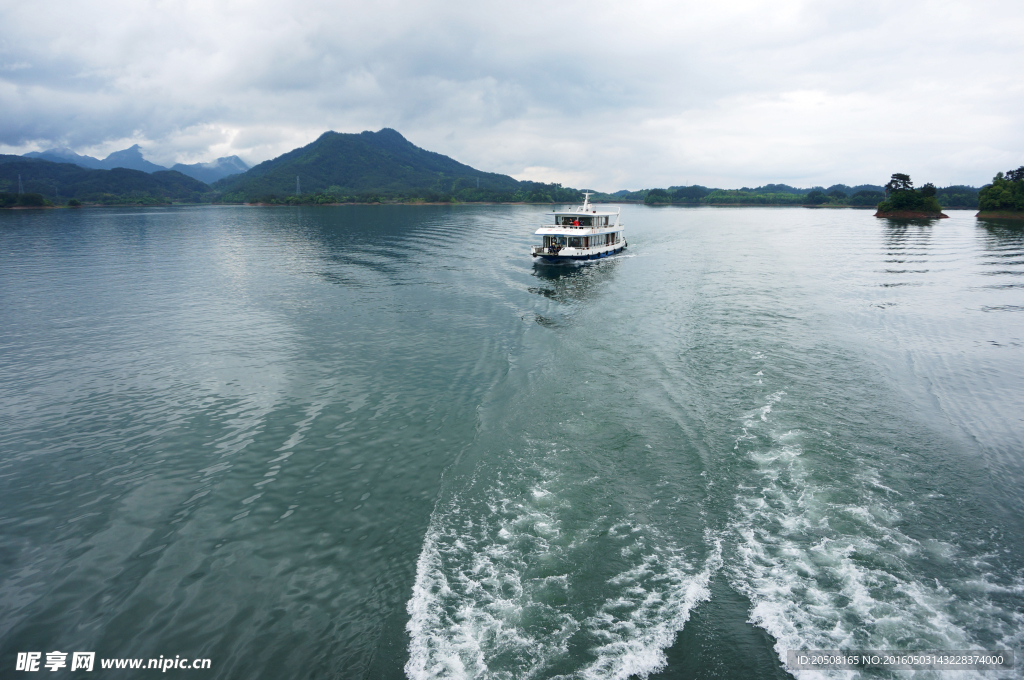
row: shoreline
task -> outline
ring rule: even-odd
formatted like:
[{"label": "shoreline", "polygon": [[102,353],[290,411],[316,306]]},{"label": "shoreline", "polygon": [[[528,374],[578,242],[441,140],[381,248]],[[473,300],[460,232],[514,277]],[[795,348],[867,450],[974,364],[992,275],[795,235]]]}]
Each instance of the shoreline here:
[{"label": "shoreline", "polygon": [[976,214],[976,217],[980,219],[1001,219],[1024,220],[1024,211],[981,211]]},{"label": "shoreline", "polygon": [[874,216],[878,218],[901,219],[937,219],[948,218],[948,215],[940,212],[939,213],[920,211],[894,211],[884,212],[878,211]]},{"label": "shoreline", "polygon": [[[156,208],[178,206],[229,206],[252,207],[320,207],[401,205],[406,206],[469,206],[492,205],[525,205],[552,206],[563,205],[558,203],[502,202],[454,202],[396,201],[394,202],[347,202],[312,204],[294,204],[257,202],[247,203],[178,203],[172,202],[156,204],[150,203],[120,204],[84,203],[78,206],[57,205],[37,206],[12,206],[1,208],[3,210],[37,210],[94,208],[98,207],[113,208],[132,208],[149,207]],[[724,208],[791,208],[873,210],[876,206],[797,204],[730,203],[704,204],[700,203],[670,203],[649,205],[649,207]],[[914,211],[897,211],[885,213],[876,213],[876,217],[903,219],[934,219],[949,217],[941,212],[937,214]],[[1024,211],[1020,212],[979,212],[975,217],[982,218],[1005,219],[1024,219]],[[637,201],[607,201],[603,204],[645,205]],[[974,210],[977,208],[961,206],[945,206],[943,210]]]}]

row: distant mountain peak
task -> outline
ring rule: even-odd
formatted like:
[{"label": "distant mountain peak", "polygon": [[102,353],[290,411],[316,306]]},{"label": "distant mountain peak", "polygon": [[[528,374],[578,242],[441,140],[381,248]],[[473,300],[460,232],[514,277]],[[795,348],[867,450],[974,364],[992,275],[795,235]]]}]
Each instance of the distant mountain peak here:
[{"label": "distant mountain peak", "polygon": [[113,158],[120,158],[133,157],[142,158],[142,150],[139,144],[135,144],[128,148],[123,150],[113,152],[107,156],[105,160],[109,160]]},{"label": "distant mountain peak", "polygon": [[375,132],[369,130],[358,133],[323,132],[315,141],[257,165],[244,174],[218,182],[216,187],[232,200],[291,195],[295,193],[296,176],[300,176],[303,193],[333,191],[341,195],[417,195],[428,197],[475,196],[492,200],[494,196],[514,194],[520,187],[520,182],[505,175],[482,172],[448,157],[416,146],[395,129],[385,127]]},{"label": "distant mountain peak", "polygon": [[375,133],[371,133],[383,137],[389,137],[399,139],[404,141],[408,141],[403,135],[396,130],[391,128],[386,127],[381,129]]},{"label": "distant mountain peak", "polygon": [[[401,133],[394,129],[385,127],[375,132],[370,130],[365,130],[358,135],[378,141],[402,142],[400,143],[412,144]],[[347,133],[338,133],[331,130],[320,137],[322,138],[328,135],[344,135]]]},{"label": "distant mountain peak", "polygon": [[56,147],[48,149],[41,153],[44,153],[72,157],[78,157],[80,156],[69,147],[63,146],[65,147]]},{"label": "distant mountain peak", "polygon": [[177,163],[171,169],[204,182],[210,183],[229,176],[246,172],[251,167],[236,155],[221,157],[209,162],[201,163],[187,164]]},{"label": "distant mountain peak", "polygon": [[[71,163],[88,169],[104,169],[125,168],[151,173],[169,169],[144,159],[142,146],[137,143],[127,148],[110,153],[104,160],[78,154],[68,147],[56,147],[44,151],[25,153],[24,157],[46,160],[61,163]],[[247,171],[250,166],[235,154],[205,163],[198,163],[190,165],[176,164],[172,169],[205,183],[211,183],[222,178]]]},{"label": "distant mountain peak", "polygon": [[36,158],[61,163],[71,163],[83,167],[93,169],[102,169],[105,167],[103,161],[92,157],[78,154],[68,147],[57,147],[39,152],[32,152],[24,154],[24,157],[31,158]]},{"label": "distant mountain peak", "polygon": [[166,170],[168,169],[163,166],[157,165],[145,159],[142,154],[142,150],[139,144],[134,144],[129,148],[111,153],[106,158],[103,162],[106,167],[111,169],[118,167],[139,170],[149,173]]}]

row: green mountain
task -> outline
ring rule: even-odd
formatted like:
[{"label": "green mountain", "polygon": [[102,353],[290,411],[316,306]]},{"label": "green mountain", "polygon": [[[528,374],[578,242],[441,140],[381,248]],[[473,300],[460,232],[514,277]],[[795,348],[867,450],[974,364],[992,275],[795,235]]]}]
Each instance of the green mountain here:
[{"label": "green mountain", "polygon": [[25,192],[41,194],[51,202],[63,203],[72,198],[85,203],[124,204],[141,204],[208,200],[210,189],[206,184],[178,172],[165,170],[149,173],[139,170],[120,168],[105,170],[88,169],[69,163],[57,163],[46,160],[0,154],[0,192],[17,192],[19,175]]},{"label": "green mountain", "polygon": [[211,186],[221,193],[224,202],[260,201],[297,202],[296,180],[298,176],[304,203],[318,195],[325,198],[323,202],[393,199],[437,201],[522,201],[541,202],[578,200],[579,192],[563,188],[559,185],[517,181],[510,176],[480,171],[440,154],[417,147],[393,129],[385,128],[377,132],[366,131],[358,134],[327,132],[310,144],[258,165],[244,173],[217,181]]},{"label": "green mountain", "polygon": [[136,144],[129,148],[111,153],[105,159],[101,160],[88,156],[80,155],[68,148],[55,148],[40,152],[33,152],[24,154],[24,158],[36,158],[61,163],[70,163],[91,169],[105,169],[124,168],[138,170],[149,173],[168,170],[167,168],[153,163],[143,158],[141,147]]}]

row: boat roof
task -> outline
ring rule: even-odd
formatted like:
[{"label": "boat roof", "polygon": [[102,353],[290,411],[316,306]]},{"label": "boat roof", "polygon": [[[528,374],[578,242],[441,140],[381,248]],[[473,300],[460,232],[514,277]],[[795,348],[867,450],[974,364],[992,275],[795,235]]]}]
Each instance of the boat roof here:
[{"label": "boat roof", "polygon": [[594,209],[594,206],[589,203],[589,197],[592,192],[583,192],[585,199],[583,204],[572,209],[566,210],[552,210],[553,214],[563,216],[587,214],[589,215],[608,216],[618,215],[620,210],[612,211],[599,211]]},{"label": "boat roof", "polygon": [[613,225],[609,225],[600,227],[579,227],[553,225],[541,227],[535,231],[535,235],[587,236],[618,232],[623,229],[622,225],[617,226]]}]

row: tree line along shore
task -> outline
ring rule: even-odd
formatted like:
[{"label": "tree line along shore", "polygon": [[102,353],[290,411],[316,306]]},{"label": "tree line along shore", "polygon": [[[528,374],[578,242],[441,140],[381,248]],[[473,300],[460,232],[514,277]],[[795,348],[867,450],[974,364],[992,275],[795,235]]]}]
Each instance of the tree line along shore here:
[{"label": "tree line along shore", "polygon": [[[287,205],[495,203],[567,204],[582,201],[582,190],[551,183],[521,181],[505,175],[480,171],[443,155],[418,148],[396,131],[386,128],[379,131],[354,134],[327,132],[311,143],[241,172],[207,183],[173,169],[150,171],[125,168],[99,169],[42,158],[40,152],[24,156],[0,155],[0,208],[30,208],[91,205],[156,206],[174,204],[224,204]],[[710,206],[802,206],[824,208],[875,208],[882,212],[900,211],[939,212],[943,209],[979,209],[983,215],[1015,216],[1024,212],[1024,168],[996,175],[992,183],[980,189],[961,185],[938,188],[929,183],[915,190],[908,178],[884,185],[840,185],[802,189],[783,184],[769,184],[755,188],[725,189],[697,185],[592,194],[595,201],[641,203],[652,206],[683,205]],[[131,149],[135,162],[147,163],[135,147]],[[88,158],[65,152],[71,160]]]}]

